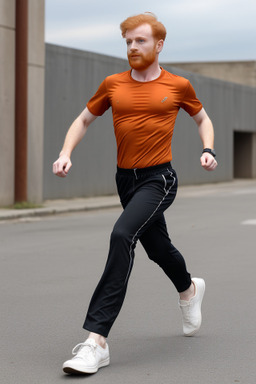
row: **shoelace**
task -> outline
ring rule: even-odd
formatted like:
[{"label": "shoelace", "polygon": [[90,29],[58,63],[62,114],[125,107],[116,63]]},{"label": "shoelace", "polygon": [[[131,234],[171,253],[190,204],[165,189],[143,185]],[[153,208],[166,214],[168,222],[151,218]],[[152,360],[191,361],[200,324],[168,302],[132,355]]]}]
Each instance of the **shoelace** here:
[{"label": "shoelace", "polygon": [[80,343],[75,346],[72,351],[72,354],[78,356],[79,354],[92,353],[95,355],[96,347],[96,345],[89,344],[85,342],[84,343]]}]

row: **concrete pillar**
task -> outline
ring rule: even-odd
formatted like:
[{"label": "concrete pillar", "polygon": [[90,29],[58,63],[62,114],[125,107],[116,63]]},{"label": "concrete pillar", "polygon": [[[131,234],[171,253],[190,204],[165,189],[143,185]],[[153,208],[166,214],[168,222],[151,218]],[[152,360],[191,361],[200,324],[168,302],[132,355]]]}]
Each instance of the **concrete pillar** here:
[{"label": "concrete pillar", "polygon": [[36,203],[42,202],[43,194],[43,143],[44,121],[44,85],[45,63],[44,23],[45,21],[44,0],[29,0],[28,43],[28,190],[28,201]]},{"label": "concrete pillar", "polygon": [[0,206],[4,206],[13,203],[14,197],[14,141],[15,121],[14,117],[15,109],[15,0],[0,0],[0,117],[0,152],[1,156],[0,167]]},{"label": "concrete pillar", "polygon": [[18,202],[27,201],[27,145],[28,139],[27,135],[28,105],[27,89],[28,83],[28,0],[24,0],[22,1],[16,0],[16,32],[15,36],[16,40],[15,57],[16,62],[15,83],[15,201]]},{"label": "concrete pillar", "polygon": [[256,178],[256,133],[253,133],[252,136],[252,178]]}]

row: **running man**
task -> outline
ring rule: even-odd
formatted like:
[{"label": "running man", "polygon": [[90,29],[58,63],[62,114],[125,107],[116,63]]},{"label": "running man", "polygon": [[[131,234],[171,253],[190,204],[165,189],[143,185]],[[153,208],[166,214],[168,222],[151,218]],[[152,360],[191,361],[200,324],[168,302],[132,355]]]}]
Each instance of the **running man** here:
[{"label": "running man", "polygon": [[183,323],[183,332],[185,336],[193,336],[201,326],[201,306],[205,289],[205,281],[200,278],[191,278],[182,255],[173,245],[168,234],[164,216],[164,212],[174,201],[177,191],[177,175],[171,164],[172,157],[171,144],[175,121],[180,108],[184,109],[197,124],[202,144],[201,166],[208,171],[213,171],[217,165],[214,149],[214,132],[212,123],[188,80],[168,72],[159,65],[159,55],[163,48],[167,29],[151,14],[146,13],[127,18],[120,26],[122,35],[126,42],[128,58],[131,70],[107,77],[101,84],[97,92],[89,101],[86,107],[69,128],[59,158],[53,165],[53,173],[60,177],[66,177],[71,167],[71,153],[84,136],[89,125],[111,107],[117,146],[117,171],[116,176],[117,188],[123,208],[123,212],[115,224],[111,235],[109,252],[105,269],[92,297],[83,327],[89,332],[87,340],[73,348],[74,357],[64,363],[63,370],[67,373],[95,373],[100,368],[109,364],[109,348],[106,340],[123,304],[130,274],[132,270],[136,244],[139,239],[149,258],[160,266],[173,284],[179,295],[179,302]]}]

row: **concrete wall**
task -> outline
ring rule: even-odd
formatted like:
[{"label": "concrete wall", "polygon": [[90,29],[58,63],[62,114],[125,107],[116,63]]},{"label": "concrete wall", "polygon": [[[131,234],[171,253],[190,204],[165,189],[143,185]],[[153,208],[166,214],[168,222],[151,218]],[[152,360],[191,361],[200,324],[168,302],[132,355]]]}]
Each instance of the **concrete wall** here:
[{"label": "concrete wall", "polygon": [[15,121],[14,117],[15,107],[15,0],[0,0],[0,117],[0,152],[1,156],[0,167],[0,205],[7,205],[12,203],[14,198],[14,139]]},{"label": "concrete wall", "polygon": [[[34,202],[41,202],[43,193],[43,137],[44,125],[43,121],[44,117],[44,55],[45,50],[44,37],[44,0],[29,0],[28,5],[28,118],[28,180],[27,184],[28,200]],[[15,176],[15,26],[15,8],[16,0],[0,0],[0,113],[0,152],[1,156],[0,167],[0,206],[12,204],[15,198],[14,193],[15,188],[14,184]]]},{"label": "concrete wall", "polygon": [[240,61],[234,62],[208,62],[174,63],[169,63],[174,67],[179,68],[183,70],[203,75],[209,77],[222,80],[236,83],[251,86],[256,87],[256,61]]},{"label": "concrete wall", "polygon": [[[72,157],[73,167],[67,179],[59,179],[52,174],[52,163],[57,157],[62,145],[66,131],[72,122],[85,106],[87,101],[94,93],[103,79],[110,74],[124,71],[128,68],[126,60],[46,44],[45,129],[44,146],[44,199],[111,194],[116,192],[114,178],[116,163],[116,146],[113,132],[111,111],[107,112],[104,116],[99,118],[91,125],[85,138],[75,151]],[[191,81],[198,95],[214,124],[216,135],[215,146],[219,162],[219,166],[216,172],[206,172],[201,167],[199,161],[202,150],[202,145],[198,135],[196,124],[184,111],[180,111],[176,124],[173,141],[173,165],[178,172],[180,184],[191,184],[232,180],[234,173],[234,131],[249,132],[256,132],[256,89],[222,81],[203,77],[199,75],[188,73],[173,67],[165,66],[167,70],[187,78]]]}]

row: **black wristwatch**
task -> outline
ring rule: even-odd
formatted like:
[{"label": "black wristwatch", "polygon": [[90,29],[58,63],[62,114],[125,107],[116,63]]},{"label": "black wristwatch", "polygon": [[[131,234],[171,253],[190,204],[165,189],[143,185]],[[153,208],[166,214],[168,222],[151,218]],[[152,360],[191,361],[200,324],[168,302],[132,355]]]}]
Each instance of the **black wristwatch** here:
[{"label": "black wristwatch", "polygon": [[204,148],[202,153],[206,153],[205,152],[209,153],[215,158],[216,157],[216,153],[214,149],[208,148]]}]

